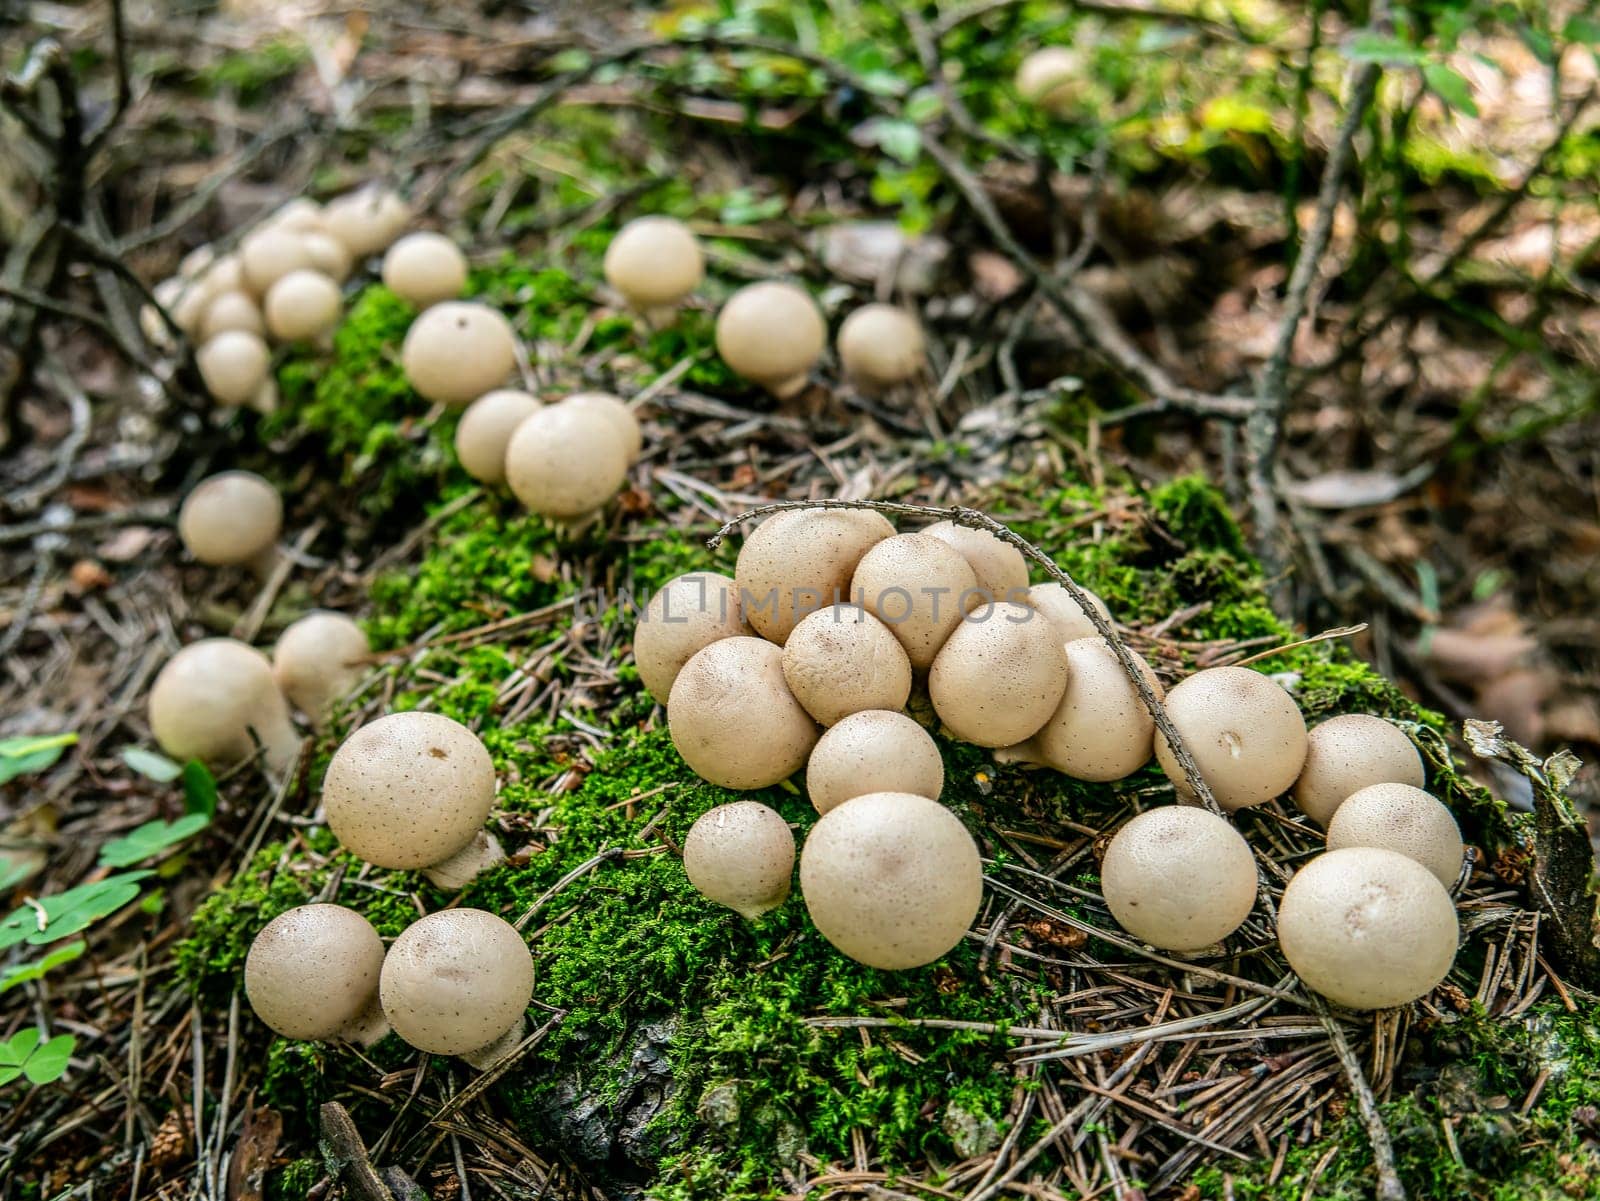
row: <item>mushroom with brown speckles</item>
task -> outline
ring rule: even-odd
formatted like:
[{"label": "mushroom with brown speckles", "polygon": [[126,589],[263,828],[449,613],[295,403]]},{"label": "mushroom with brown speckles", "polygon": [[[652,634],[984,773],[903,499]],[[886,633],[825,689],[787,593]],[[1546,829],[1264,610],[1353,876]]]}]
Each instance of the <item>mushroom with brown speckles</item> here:
[{"label": "mushroom with brown speckles", "polygon": [[154,739],[166,754],[179,761],[198,759],[212,766],[230,766],[254,756],[259,740],[267,767],[276,773],[289,769],[299,752],[301,739],[292,726],[287,703],[276,683],[266,655],[234,639],[211,638],[184,647],[169,659],[157,676],[148,698],[148,719]]},{"label": "mushroom with brown speckles", "polygon": [[506,449],[506,482],[513,494],[531,511],[554,519],[573,520],[598,510],[616,495],[628,477],[628,447],[612,418],[592,408],[559,404],[538,409],[515,428]]},{"label": "mushroom with brown speckles", "polygon": [[612,238],[604,258],[605,279],[650,326],[660,328],[671,323],[681,302],[700,285],[704,274],[703,256],[697,239],[685,224],[671,217],[647,216],[630,221]]},{"label": "mushroom with brown speckles", "polygon": [[[1264,803],[1285,793],[1299,775],[1306,756],[1307,736],[1304,720],[1289,693],[1268,677],[1245,668],[1228,666],[1202,670],[1176,684],[1166,698],[1164,707],[1220,806],[1229,811]],[[1193,802],[1196,797],[1164,736],[1158,731],[1154,740],[1157,758],[1182,800]]]},{"label": "mushroom with brown speckles", "polygon": [[371,1047],[390,1031],[377,996],[385,952],[381,939],[365,917],[341,905],[315,903],[292,908],[270,921],[252,940],[244,967],[244,988],[251,1007],[264,1024],[283,1037],[301,1040],[330,1041],[341,1040]]},{"label": "mushroom with brown speckles", "polygon": [[985,747],[1011,746],[1033,736],[1049,721],[1060,703],[1068,682],[1068,660],[1051,624],[1032,609],[1020,604],[1001,603],[983,606],[961,621],[945,640],[927,675],[930,699],[943,724],[958,738]]},{"label": "mushroom with brown speckles", "polygon": [[393,243],[385,253],[381,271],[383,283],[398,296],[420,309],[459,296],[466,284],[468,268],[465,256],[453,241],[439,233],[423,231],[406,235]]},{"label": "mushroom with brown speckles", "polygon": [[1422,761],[1413,743],[1398,727],[1378,716],[1351,714],[1332,717],[1309,731],[1305,761],[1292,793],[1299,809],[1326,829],[1344,799],[1371,785],[1385,783],[1403,784],[1420,789],[1425,781]]},{"label": "mushroom with brown speckles", "polygon": [[284,630],[273,651],[274,676],[286,697],[317,726],[321,726],[337,704],[361,680],[371,648],[365,633],[355,621],[340,612],[316,611],[298,619]]},{"label": "mushroom with brown speckles", "polygon": [[824,608],[801,619],[784,642],[782,662],[785,680],[801,705],[823,726],[831,726],[850,714],[865,710],[899,710],[906,705],[912,686],[912,665],[903,647],[885,624],[857,605],[841,604]]},{"label": "mushroom with brown speckles", "polygon": [[958,525],[950,521],[940,521],[920,531],[948,544],[965,558],[974,571],[979,589],[985,593],[988,600],[1027,604],[1029,590],[1027,564],[1021,552],[989,531]]},{"label": "mushroom with brown speckles", "polygon": [[451,406],[462,407],[500,385],[515,365],[516,341],[508,320],[496,310],[476,302],[448,301],[431,306],[413,322],[402,344],[401,362],[410,385],[426,399]]},{"label": "mushroom with brown speckles", "polygon": [[758,802],[746,801],[717,806],[698,818],[687,834],[683,848],[683,864],[690,883],[707,899],[733,909],[750,921],[779,906],[788,898],[795,857],[794,838],[787,824],[776,811]]},{"label": "mushroom with brown speckles", "polygon": [[889,627],[907,652],[914,670],[929,669],[940,649],[969,612],[984,602],[975,573],[965,557],[944,541],[927,533],[897,534],[877,542],[862,556],[851,580],[851,598]]},{"label": "mushroom with brown speckles", "polygon": [[282,529],[283,507],[279,493],[267,480],[250,471],[230,470],[205,478],[185,497],[178,515],[178,534],[183,545],[197,560],[211,566],[248,566],[259,576],[265,575],[276,560],[276,545]]},{"label": "mushroom with brown speckles", "polygon": [[701,649],[721,639],[749,635],[734,580],[715,572],[693,572],[676,577],[659,588],[648,603],[634,631],[633,650],[640,677],[647,691],[659,703],[666,704],[677,676],[689,659]]},{"label": "mushroom with brown speckles", "polygon": [[[1062,641],[1069,642],[1080,639],[1100,636],[1090,619],[1062,585],[1052,582],[1030,586],[1024,603],[1036,609],[1054,624]],[[1109,610],[1101,599],[1087,589],[1082,590],[1103,619],[1109,622],[1111,618]]]},{"label": "mushroom with brown speckles", "polygon": [[802,618],[825,607],[851,599],[851,579],[866,552],[895,532],[892,525],[881,514],[867,510],[818,508],[780,511],[765,521],[747,536],[736,560],[735,576],[746,619],[762,636],[782,645]]},{"label": "mushroom with brown speckles", "polygon": [[691,769],[706,780],[726,788],[741,790],[768,787],[788,777],[803,766],[819,735],[818,727],[789,690],[783,676],[781,649],[761,638],[739,636],[715,640],[689,658],[671,686],[667,709],[669,732],[675,747]]},{"label": "mushroom with brown speckles", "polygon": [[1258,889],[1253,851],[1230,822],[1204,809],[1188,806],[1167,806],[1142,812],[1121,827],[1108,845],[1101,867],[1102,892],[1113,916],[1130,934],[1157,948],[1182,952],[1199,950],[1220,942],[1240,926],[1253,908]]},{"label": "mushroom with brown speckles", "polygon": [[1330,851],[1350,847],[1377,847],[1401,853],[1424,865],[1447,890],[1454,886],[1462,868],[1465,846],[1457,823],[1449,809],[1429,793],[1408,784],[1382,783],[1366,787],[1349,796],[1334,814],[1327,828],[1327,846]]},{"label": "mushroom with brown speckles", "polygon": [[510,389],[498,389],[487,393],[470,403],[459,422],[455,435],[455,448],[462,465],[469,475],[486,484],[500,484],[506,480],[506,452],[515,429],[542,407],[538,400],[526,392]]},{"label": "mushroom with brown speckles", "polygon": [[[1097,636],[1066,642],[1064,649],[1068,665],[1068,682],[1058,707],[1042,728],[1024,744],[996,753],[999,761],[1021,760],[1042,763],[1076,779],[1105,782],[1126,778],[1145,764],[1153,756],[1154,719],[1110,646]],[[1165,694],[1163,688],[1145,661],[1136,657],[1135,662],[1158,700]]]},{"label": "mushroom with brown speckles", "polygon": [[808,760],[805,780],[807,793],[818,812],[824,814],[855,797],[880,792],[908,793],[937,800],[944,784],[944,767],[937,745],[925,729],[903,713],[880,710],[867,710],[850,714],[828,729],[819,739]]}]

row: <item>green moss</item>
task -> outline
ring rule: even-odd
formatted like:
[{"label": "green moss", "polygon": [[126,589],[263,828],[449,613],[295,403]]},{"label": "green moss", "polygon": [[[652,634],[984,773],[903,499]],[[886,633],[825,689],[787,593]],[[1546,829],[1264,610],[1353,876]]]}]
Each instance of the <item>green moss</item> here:
[{"label": "green moss", "polygon": [[324,1175],[324,1167],[320,1160],[310,1157],[302,1157],[294,1160],[269,1174],[267,1180],[266,1201],[304,1201],[311,1189]]},{"label": "green moss", "polygon": [[235,93],[237,102],[246,107],[261,103],[273,86],[291,77],[310,60],[310,52],[302,40],[288,38],[266,42],[249,50],[225,55],[200,71],[198,78],[201,86],[211,94],[229,91]]}]

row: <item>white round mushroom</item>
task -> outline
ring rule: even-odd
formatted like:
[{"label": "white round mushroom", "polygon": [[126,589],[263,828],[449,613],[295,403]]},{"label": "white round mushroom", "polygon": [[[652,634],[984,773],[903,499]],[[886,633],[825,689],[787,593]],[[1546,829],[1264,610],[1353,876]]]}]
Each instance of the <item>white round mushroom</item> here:
[{"label": "white round mushroom", "polygon": [[746,801],[716,806],[697,819],[686,836],[683,848],[683,864],[690,883],[707,899],[735,910],[748,920],[754,920],[788,899],[795,858],[794,838],[785,820],[774,810],[758,802]]},{"label": "white round mushroom", "polygon": [[1068,661],[1053,626],[1032,609],[1020,604],[1001,603],[980,608],[960,622],[945,641],[928,671],[928,692],[934,708],[947,728],[958,738],[985,747],[1010,746],[1030,738],[1050,720],[1062,700],[1068,681]]},{"label": "white round mushroom", "polygon": [[581,392],[570,395],[558,404],[586,410],[602,416],[612,424],[627,453],[627,459],[630,466],[640,458],[643,450],[643,435],[639,422],[632,409],[618,397],[606,393],[592,392]]},{"label": "white round mushroom", "polygon": [[704,274],[703,256],[696,236],[681,221],[665,216],[644,216],[629,222],[611,240],[604,259],[604,272],[608,282],[632,308],[641,313],[652,326],[661,327],[671,322],[677,306],[700,285]]},{"label": "white round mushroom", "polygon": [[338,325],[342,313],[343,301],[339,287],[332,279],[308,268],[289,272],[277,280],[266,293],[263,309],[269,333],[281,343],[318,339],[330,334]]},{"label": "white round mushroom", "polygon": [[390,1031],[378,1000],[379,979],[385,956],[382,940],[366,918],[343,905],[315,903],[292,908],[270,921],[251,942],[244,968],[244,988],[251,1007],[263,1023],[280,1036],[293,1039],[324,1041],[343,1040],[371,1047]]},{"label": "white round mushroom", "polygon": [[[1076,779],[1105,782],[1123,779],[1143,766],[1153,756],[1154,720],[1111,648],[1098,636],[1066,642],[1064,650],[1068,665],[1068,683],[1054,714],[1026,745],[1030,757]],[[1165,693],[1148,664],[1136,657],[1135,662],[1159,700]]]},{"label": "white round mushroom", "polygon": [[1187,806],[1166,806],[1141,813],[1122,826],[1107,848],[1101,868],[1102,893],[1117,922],[1133,936],[1159,949],[1192,952],[1214,945],[1235,931],[1250,913],[1257,894],[1257,878],[1253,855],[1246,841],[1229,822],[1204,809]]},{"label": "white round mushroom", "polygon": [[273,227],[302,234],[323,229],[322,206],[308,197],[301,196],[292,198],[259,222],[261,227]]},{"label": "white round mushroom", "polygon": [[781,649],[760,638],[738,636],[713,641],[688,659],[672,684],[667,707],[669,733],[675,746],[689,767],[704,779],[726,788],[741,790],[769,787],[803,767],[819,735],[818,727],[789,690],[783,678]]},{"label": "white round mushroom", "polygon": [[412,387],[426,399],[457,407],[466,405],[502,383],[515,364],[515,336],[505,316],[486,305],[473,302],[447,301],[428,308],[412,324],[401,347],[401,364]]},{"label": "white round mushroom", "polygon": [[208,301],[199,322],[197,334],[203,342],[229,331],[241,331],[260,336],[264,334],[265,328],[261,312],[252,296],[243,291],[226,291],[218,294]]},{"label": "white round mushroom", "polygon": [[312,268],[312,259],[303,239],[298,233],[268,225],[246,234],[239,244],[239,259],[245,284],[255,296],[265,297],[275,282],[292,272]]},{"label": "white round mushroom", "polygon": [[1403,854],[1425,866],[1447,890],[1453,887],[1461,871],[1465,849],[1457,822],[1447,807],[1429,793],[1408,784],[1380,783],[1362,789],[1349,796],[1334,814],[1327,830],[1327,846],[1330,851],[1349,847],[1377,847]]},{"label": "white round mushroom", "polygon": [[1069,111],[1078,91],[1077,85],[1087,72],[1079,53],[1065,46],[1047,46],[1031,53],[1020,64],[1015,79],[1016,90],[1024,100],[1053,115],[1063,115]]},{"label": "white round mushroom", "polygon": [[249,404],[269,378],[270,352],[265,342],[259,335],[240,330],[228,330],[208,339],[196,353],[196,362],[208,392],[220,404],[236,406]]},{"label": "white round mushroom", "polygon": [[457,427],[454,441],[457,455],[468,474],[486,484],[499,484],[505,481],[507,447],[517,426],[541,408],[540,402],[530,394],[519,390],[499,389],[487,393],[469,404]]},{"label": "white round mushroom", "polygon": [[886,304],[869,304],[853,311],[842,323],[836,339],[837,352],[846,375],[866,392],[880,392],[913,379],[926,370],[926,347],[921,325],[914,316],[900,308]]},{"label": "white round mushroom", "polygon": [[163,751],[174,760],[198,759],[212,766],[230,766],[254,756],[259,740],[267,767],[274,772],[285,772],[298,755],[301,741],[292,726],[288,706],[273,677],[271,665],[265,655],[240,641],[215,637],[188,645],[171,657],[158,674],[148,697],[148,720],[154,738]]},{"label": "white round mushroom", "polygon": [[912,687],[911,661],[891,630],[874,616],[856,605],[842,604],[826,607],[801,619],[784,642],[782,658],[784,676],[792,693],[811,716],[824,726],[831,726],[851,714],[865,710],[898,710],[905,706]]},{"label": "white round mushroom", "polygon": [[1380,848],[1352,847],[1330,851],[1310,861],[1292,876],[1280,900],[1277,919],[1279,942],[1287,960],[1307,986],[1345,1008],[1364,1010],[1402,1006],[1430,992],[1447,976],[1458,948],[1459,928],[1455,907],[1443,886],[1425,867],[1400,853]]},{"label": "white round mushroom", "polygon": [[1309,731],[1305,762],[1292,794],[1300,810],[1326,829],[1344,799],[1369,786],[1382,783],[1404,784],[1420,789],[1425,781],[1423,764],[1414,744],[1397,726],[1377,716],[1353,714],[1332,717]]},{"label": "white round mushroom", "polygon": [[276,545],[282,529],[283,509],[281,496],[269,482],[253,472],[231,469],[203,479],[185,498],[179,510],[178,531],[181,543],[198,561],[213,566],[249,566],[263,575],[275,559]]},{"label": "white round mushroom", "polygon": [[970,611],[983,602],[974,572],[965,557],[945,542],[927,533],[895,534],[876,543],[860,559],[851,581],[851,599],[886,624],[905,648],[915,671],[930,669],[941,647]]},{"label": "white round mushroom", "polygon": [[821,815],[856,797],[879,792],[908,793],[937,800],[942,792],[944,773],[942,758],[932,736],[916,721],[902,713],[880,710],[868,710],[850,714],[828,729],[818,741],[808,760],[805,780],[808,797]]},{"label": "white round mushroom", "polygon": [[393,191],[377,185],[368,186],[332,200],[323,207],[322,222],[324,229],[343,244],[354,259],[363,259],[384,250],[405,230],[412,216],[409,206]]},{"label": "white round mushroom", "polygon": [[677,576],[658,589],[648,603],[634,631],[633,650],[642,683],[656,701],[666,705],[672,686],[685,663],[701,649],[721,639],[748,635],[735,581],[715,572],[695,572]]},{"label": "white round mushroom", "polygon": [[317,726],[321,726],[341,699],[349,693],[368,670],[365,661],[372,651],[365,633],[355,621],[340,612],[315,611],[290,624],[279,638],[273,653],[274,675],[283,694]]},{"label": "white round mushroom", "polygon": [[[1054,582],[1029,586],[1025,603],[1036,609],[1055,625],[1063,642],[1099,636],[1092,622],[1063,586]],[[1093,606],[1107,622],[1112,621],[1109,610],[1100,598],[1087,589],[1083,589]]]},{"label": "white round mushroom", "polygon": [[927,527],[921,532],[948,544],[965,558],[974,571],[978,587],[985,595],[985,600],[1027,604],[1029,595],[1028,570],[1025,559],[1019,550],[988,531],[961,526],[949,521],[942,521]]},{"label": "white round mushroom", "polygon": [[351,254],[344,244],[330,234],[318,231],[310,231],[302,234],[302,240],[312,269],[340,284],[347,280],[354,268]]},{"label": "white round mushroom", "polygon": [[815,302],[805,291],[791,284],[769,281],[749,285],[736,292],[725,304],[718,317],[715,334],[718,351],[729,367],[782,399],[803,391],[810,371],[820,357],[826,341],[826,328]]},{"label": "white round mushroom", "polygon": [[747,621],[763,636],[782,645],[802,618],[827,606],[850,600],[851,579],[866,551],[895,532],[884,516],[869,510],[841,509],[805,509],[777,512],[749,534],[738,555],[734,574]]},{"label": "white round mushroom", "polygon": [[506,482],[514,495],[532,512],[556,519],[576,519],[599,509],[615,496],[627,478],[628,450],[612,419],[590,408],[560,404],[539,408],[514,429],[506,451]]},{"label": "white round mushroom", "polygon": [[[1204,669],[1176,684],[1168,695],[1164,706],[1218,803],[1229,811],[1264,803],[1286,792],[1299,774],[1306,756],[1307,736],[1303,717],[1289,694],[1269,677],[1248,669],[1232,666]],[[1193,801],[1196,797],[1164,736],[1158,731],[1154,740],[1157,758],[1182,800]]]},{"label": "white round mushroom", "polygon": [[382,281],[390,290],[419,309],[459,296],[466,285],[468,266],[465,256],[453,241],[441,234],[429,231],[407,234],[391,245],[385,253],[382,265]]}]

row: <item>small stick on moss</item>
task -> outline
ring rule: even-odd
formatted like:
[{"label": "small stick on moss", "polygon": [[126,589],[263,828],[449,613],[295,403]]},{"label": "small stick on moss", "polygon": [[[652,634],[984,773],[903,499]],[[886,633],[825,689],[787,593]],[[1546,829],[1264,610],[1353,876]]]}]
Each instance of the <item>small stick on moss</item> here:
[{"label": "small stick on moss", "polygon": [[1160,699],[1138,667],[1138,661],[1113,626],[1091,601],[1088,594],[1046,553],[997,520],[980,511],[960,506],[946,508],[888,501],[831,499],[774,502],[752,509],[728,521],[706,541],[708,549],[716,551],[724,538],[745,521],[783,511],[802,509],[866,509],[894,516],[947,520],[958,525],[990,533],[1042,567],[1052,581],[1060,585],[1075,602],[1113,652],[1169,746],[1197,799],[1212,813],[1226,817]]},{"label": "small stick on moss", "polygon": [[1356,1100],[1358,1111],[1372,1150],[1375,1171],[1378,1178],[1376,1195],[1380,1201],[1406,1201],[1406,1193],[1398,1175],[1393,1146],[1375,1097],[1359,1061],[1341,1025],[1333,1016],[1322,998],[1314,993],[1309,994],[1313,1007],[1330,1040]]}]

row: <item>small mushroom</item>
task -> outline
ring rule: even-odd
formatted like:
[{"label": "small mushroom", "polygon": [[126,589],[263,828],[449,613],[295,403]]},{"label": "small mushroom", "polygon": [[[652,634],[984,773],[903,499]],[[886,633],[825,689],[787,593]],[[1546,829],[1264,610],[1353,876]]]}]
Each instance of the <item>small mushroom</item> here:
[{"label": "small mushroom", "polygon": [[1066,690],[1069,670],[1067,657],[1051,623],[1026,605],[1001,603],[979,609],[961,621],[946,639],[931,666],[928,677],[929,697],[941,720],[957,738],[986,747],[1010,746],[1032,737],[1052,718]]},{"label": "small mushroom", "polygon": [[426,915],[405,929],[391,946],[382,966],[379,989],[382,1008],[396,1034],[409,1045],[432,1054],[456,1056],[482,1070],[514,1051],[521,1041],[525,1025],[524,1016],[533,994],[534,970],[531,954],[519,931],[500,917],[478,909],[457,908]]},{"label": "small mushroom", "polygon": [[870,510],[840,509],[783,510],[762,523],[746,539],[736,560],[735,577],[746,620],[763,636],[782,645],[802,618],[820,609],[850,599],[851,579],[867,550],[895,533],[892,526],[882,515]]},{"label": "small mushroom", "polygon": [[781,649],[761,638],[738,636],[715,640],[689,658],[671,686],[667,709],[670,738],[689,767],[704,779],[725,788],[743,790],[767,787],[785,779],[803,766],[818,737],[818,728],[789,690],[783,678]]},{"label": "small mushroom", "polygon": [[[1048,618],[1056,627],[1062,642],[1100,636],[1090,620],[1062,585],[1052,582],[1028,587],[1026,603]],[[1100,598],[1088,590],[1082,589],[1105,620],[1112,621],[1109,610]]]},{"label": "small mushroom", "polygon": [[247,566],[264,576],[276,559],[276,544],[282,529],[283,507],[280,495],[268,481],[251,471],[233,470],[219,473],[200,482],[183,501],[178,518],[178,534],[183,545],[197,560],[211,566]]},{"label": "small mushroom", "polygon": [[365,659],[372,652],[366,634],[354,620],[338,612],[318,611],[302,617],[287,627],[279,638],[273,653],[274,675],[283,694],[318,727],[323,724],[339,700],[348,695],[366,672]]},{"label": "small mushroom", "polygon": [[795,841],[787,823],[776,811],[758,802],[744,801],[717,806],[703,814],[690,829],[683,844],[683,863],[688,880],[705,898],[734,910],[750,921],[783,904],[789,895],[795,856]]},{"label": "small mushroom", "polygon": [[1330,851],[1313,859],[1293,874],[1281,897],[1277,917],[1279,944],[1289,963],[1307,986],[1346,1009],[1365,1010],[1398,1007],[1427,994],[1447,977],[1460,940],[1456,909],[1444,887],[1423,865],[1395,851],[1372,847],[1350,847]]},{"label": "small mushroom", "polygon": [[257,297],[264,297],[276,282],[292,272],[313,267],[311,257],[300,234],[281,228],[266,226],[255,229],[241,240],[238,253],[244,281],[249,291]]},{"label": "small mushroom", "polygon": [[1031,53],[1020,64],[1015,79],[1016,90],[1024,100],[1053,115],[1062,116],[1069,111],[1076,96],[1078,83],[1087,71],[1080,55],[1072,49],[1062,46],[1047,46]]},{"label": "small mushroom", "polygon": [[269,378],[270,352],[265,342],[259,335],[240,330],[229,330],[210,338],[196,352],[196,361],[203,381],[212,397],[221,405],[249,405]]},{"label": "small mushroom", "polygon": [[[1307,736],[1303,717],[1287,692],[1270,678],[1250,669],[1230,666],[1202,670],[1178,683],[1168,694],[1164,706],[1220,806],[1230,811],[1264,803],[1284,793],[1298,776],[1306,756]],[[1196,798],[1163,735],[1158,731],[1154,740],[1157,758],[1182,800],[1193,802]]]},{"label": "small mushroom", "polygon": [[198,330],[207,301],[198,285],[175,276],[160,281],[150,290],[154,303],[146,303],[140,308],[139,321],[141,332],[152,345],[163,349],[170,348],[174,343],[172,332],[157,307],[165,311],[172,321],[185,336],[193,337]]},{"label": "small mushroom", "polygon": [[319,231],[308,231],[301,235],[312,269],[340,284],[347,280],[354,268],[350,252],[344,244],[330,234]]},{"label": "small mushroom", "polygon": [[612,418],[590,408],[559,404],[538,409],[516,427],[506,448],[506,481],[513,494],[532,512],[556,519],[576,519],[599,509],[617,494],[627,478],[628,463],[627,448]]},{"label": "small mushroom", "polygon": [[922,533],[939,539],[949,545],[965,558],[974,571],[978,586],[987,600],[1027,604],[1029,591],[1027,564],[1021,552],[988,531],[961,526],[949,521],[941,521],[925,528]]},{"label": "small mushroom", "polygon": [[401,348],[402,367],[413,388],[426,399],[451,406],[464,406],[501,384],[515,364],[516,344],[511,326],[503,315],[488,306],[475,302],[448,301],[430,307],[412,323]]},{"label": "small mushroom", "polygon": [[344,302],[338,284],[315,270],[307,268],[289,272],[277,280],[266,293],[263,308],[269,333],[281,343],[322,339],[338,326]]},{"label": "small mushroom", "polygon": [[976,917],[982,898],[982,872],[978,848],[960,820],[936,801],[909,793],[881,792],[855,797],[822,815],[801,849],[800,889],[813,923],[828,942],[848,957],[877,969],[898,970],[926,965],[958,946]]},{"label": "small mushroom", "polygon": [[861,558],[850,583],[852,599],[887,625],[906,650],[915,671],[930,669],[941,647],[973,608],[983,602],[974,572],[964,556],[937,537],[924,533],[897,534],[877,542]]},{"label": "small mushroom", "polygon": [[806,386],[808,374],[820,357],[826,341],[826,327],[815,303],[805,291],[791,284],[768,281],[749,285],[736,292],[725,304],[718,317],[715,334],[717,350],[729,367],[783,399],[798,393]]},{"label": "small mushroom", "polygon": [[935,741],[921,725],[903,713],[878,710],[867,710],[850,714],[828,729],[819,740],[807,763],[805,782],[808,795],[820,815],[858,796],[881,792],[907,793],[938,800],[944,783],[943,762]]},{"label": "small mushroom", "polygon": [[470,403],[458,424],[455,436],[455,448],[462,465],[469,475],[486,484],[499,484],[505,481],[507,448],[516,427],[541,408],[540,402],[530,394],[519,390],[499,389],[487,393]]},{"label": "small mushroom", "polygon": [[1420,789],[1425,781],[1423,764],[1414,744],[1398,727],[1380,717],[1358,714],[1336,716],[1314,727],[1308,735],[1306,759],[1293,790],[1294,801],[1301,811],[1326,829],[1345,798],[1371,785],[1383,783],[1405,784]]},{"label": "small mushroom", "polygon": [[258,336],[264,335],[265,327],[261,312],[253,298],[244,291],[227,291],[218,294],[206,304],[196,332],[201,341],[207,341],[227,331],[242,331]]},{"label": "small mushroom", "polygon": [[271,227],[302,234],[324,229],[322,206],[310,198],[302,196],[292,198],[260,222],[261,227]]},{"label": "small mushroom", "polygon": [[721,639],[749,635],[734,580],[713,571],[683,574],[667,582],[650,599],[634,631],[633,649],[641,680],[652,697],[661,704],[667,703],[672,686],[685,663],[701,649]]},{"label": "small mushroom", "polygon": [[[1027,743],[1004,756],[1040,762],[1076,779],[1105,782],[1123,779],[1142,767],[1153,756],[1154,720],[1111,648],[1099,636],[1066,642],[1064,650],[1068,665],[1068,683],[1054,714]],[[1143,659],[1134,659],[1158,699],[1165,695],[1161,685]]]},{"label": "small mushroom", "polygon": [[343,244],[354,259],[362,259],[385,250],[404,230],[412,218],[409,206],[394,191],[375,185],[370,185],[359,190],[334,199],[325,205],[322,212],[322,223],[325,230]]},{"label": "small mushroom", "polygon": [[853,311],[840,326],[836,341],[838,355],[847,376],[866,393],[879,393],[916,378],[926,369],[926,347],[922,329],[916,318],[902,309],[888,304],[869,304]]},{"label": "small mushroom", "polygon": [[824,726],[831,726],[851,714],[865,710],[899,710],[907,704],[912,684],[912,665],[903,647],[885,624],[857,605],[841,604],[822,609],[803,618],[788,636],[782,654],[783,673],[792,693],[811,716]]},{"label": "small mushroom", "polygon": [[696,236],[683,223],[670,217],[644,216],[629,222],[611,240],[604,259],[604,273],[609,284],[656,329],[671,323],[678,305],[701,284],[704,273],[703,256]]},{"label": "small mushroom", "polygon": [[1114,918],[1132,935],[1161,950],[1196,951],[1216,944],[1235,931],[1250,913],[1257,894],[1257,877],[1252,850],[1237,830],[1226,820],[1204,809],[1188,806],[1167,806],[1145,811],[1124,824],[1109,843],[1101,867],[1101,890]]},{"label": "small mushroom", "polygon": [[627,453],[627,461],[630,466],[640,459],[643,448],[643,437],[641,427],[632,409],[618,397],[606,393],[592,392],[579,392],[571,395],[558,403],[562,405],[582,409],[599,414],[611,422]]},{"label": "small mushroom", "polygon": [[495,802],[495,770],[488,752],[478,737],[460,723],[439,714],[411,710],[382,717],[358,729],[340,745],[329,764],[323,783],[322,799],[328,825],[348,851],[378,867],[421,870],[441,889],[458,890],[484,869],[505,859],[497,840],[482,828]]},{"label": "small mushroom", "polygon": [[249,286],[245,280],[241,259],[237,253],[228,253],[211,259],[196,278],[200,292],[208,301],[225,292],[239,291],[249,294]]},{"label": "small mushroom", "polygon": [[370,1047],[390,1032],[377,995],[385,953],[381,938],[365,917],[341,905],[318,903],[292,908],[270,921],[251,942],[244,968],[244,988],[251,1007],[264,1024],[279,1035],[290,1039],[324,1041],[343,1040]]},{"label": "small mushroom", "polygon": [[1461,870],[1465,849],[1457,822],[1447,807],[1429,793],[1408,784],[1382,783],[1366,787],[1349,796],[1338,808],[1327,828],[1327,846],[1330,851],[1350,847],[1380,847],[1408,856],[1426,867],[1447,890],[1454,886]]},{"label": "small mushroom", "polygon": [[382,281],[389,289],[419,309],[459,296],[466,284],[468,268],[466,258],[452,240],[430,230],[406,235],[391,245],[385,253],[382,265]]},{"label": "small mushroom", "polygon": [[267,656],[244,643],[228,638],[211,638],[185,646],[169,659],[157,676],[148,699],[148,721],[160,749],[176,760],[198,759],[213,766],[229,766],[252,757],[259,740],[267,767],[278,774],[290,768],[298,754],[301,740],[291,724],[288,705],[277,686]]}]

